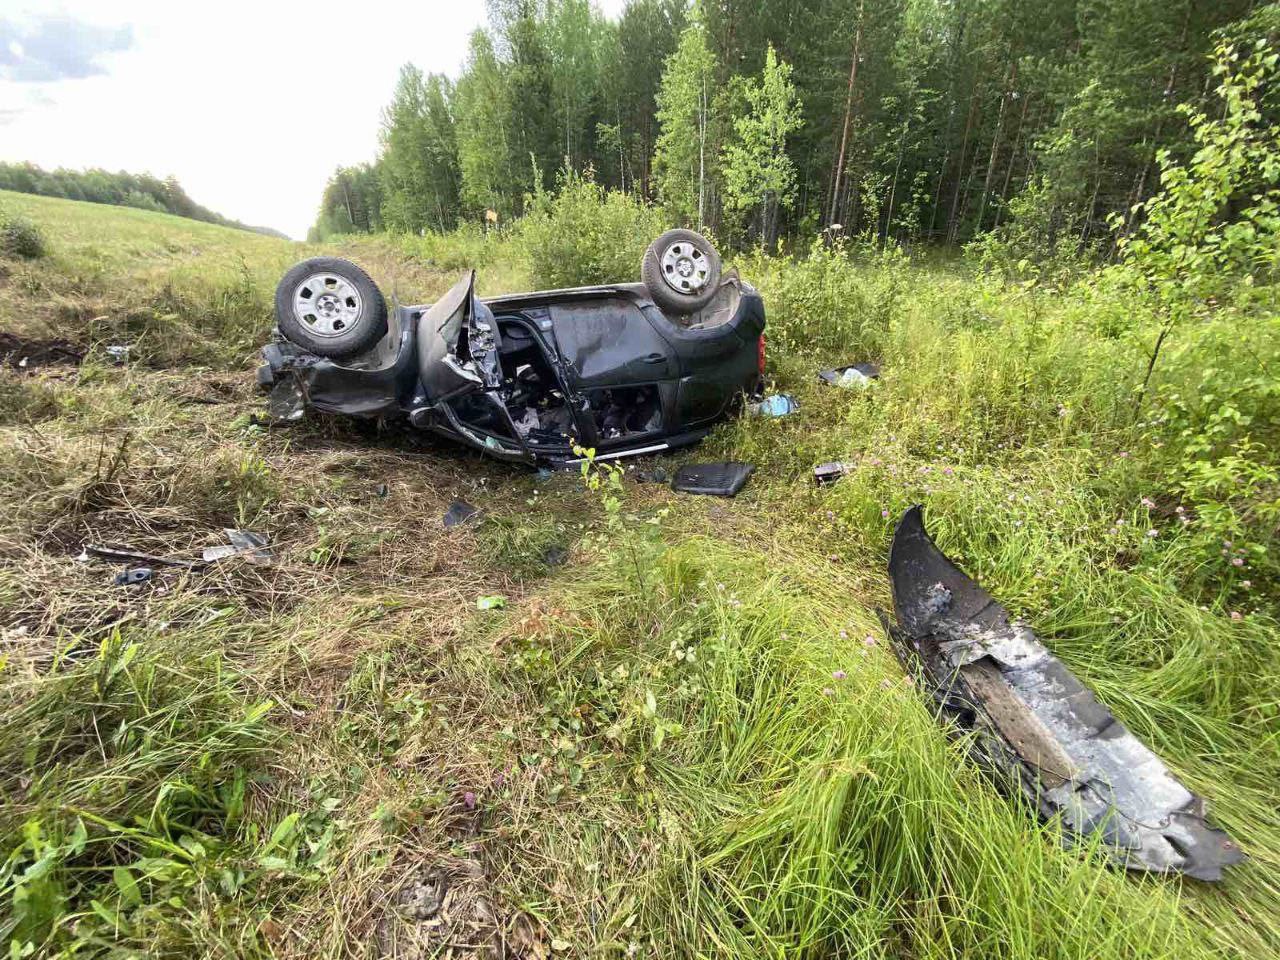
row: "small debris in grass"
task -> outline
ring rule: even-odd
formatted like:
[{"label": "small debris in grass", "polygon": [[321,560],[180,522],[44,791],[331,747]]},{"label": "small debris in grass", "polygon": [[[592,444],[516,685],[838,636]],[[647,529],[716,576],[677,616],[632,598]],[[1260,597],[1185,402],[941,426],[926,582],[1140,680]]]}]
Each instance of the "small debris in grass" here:
[{"label": "small debris in grass", "polygon": [[692,494],[733,497],[741,490],[754,470],[754,465],[740,462],[719,462],[715,463],[690,464],[680,468],[672,481],[672,489]]},{"label": "small debris in grass", "polygon": [[379,482],[374,488],[374,495],[379,498],[386,498],[389,493],[389,485],[385,482]]},{"label": "small debris in grass", "polygon": [[69,341],[60,339],[46,340],[25,339],[7,332],[0,332],[0,362],[19,370],[31,370],[48,365],[75,365],[81,362],[85,353],[84,349]]},{"label": "small debris in grass", "polygon": [[473,520],[478,521],[483,518],[483,513],[477,508],[464,500],[454,500],[443,517],[443,524],[446,529],[455,527]]},{"label": "small debris in grass", "polygon": [[569,555],[569,550],[562,545],[556,544],[552,544],[544,550],[541,557],[544,564],[549,567],[554,567],[562,565],[567,562]]},{"label": "small debris in grass", "polygon": [[114,364],[118,366],[127,363],[131,347],[126,344],[118,344],[105,346],[105,351],[112,360]]},{"label": "small debris in grass", "polygon": [[140,584],[150,581],[153,575],[153,570],[148,567],[138,567],[122,571],[116,574],[114,581],[117,586],[127,586]]},{"label": "small debris in grass", "polygon": [[267,402],[267,411],[272,422],[279,423],[297,421],[305,415],[305,396],[295,380],[291,377],[279,381],[271,390]]},{"label": "small debris in grass", "polygon": [[476,598],[476,609],[483,611],[504,608],[507,601],[506,597],[502,595],[487,595]]},{"label": "small debris in grass", "polygon": [[880,371],[878,365],[871,363],[862,362],[827,370],[820,371],[818,375],[823,382],[844,388],[865,388],[880,377]]},{"label": "small debris in grass", "polygon": [[748,410],[751,415],[774,418],[786,416],[799,411],[799,405],[793,396],[786,394],[773,394],[764,397],[760,401],[749,406]]},{"label": "small debris in grass", "polygon": [[813,473],[815,483],[822,485],[830,484],[855,470],[856,464],[849,462],[832,461],[820,464],[815,467]]},{"label": "small debris in grass", "polygon": [[663,466],[656,465],[651,469],[636,471],[634,478],[637,483],[666,483],[670,479],[667,471]]}]

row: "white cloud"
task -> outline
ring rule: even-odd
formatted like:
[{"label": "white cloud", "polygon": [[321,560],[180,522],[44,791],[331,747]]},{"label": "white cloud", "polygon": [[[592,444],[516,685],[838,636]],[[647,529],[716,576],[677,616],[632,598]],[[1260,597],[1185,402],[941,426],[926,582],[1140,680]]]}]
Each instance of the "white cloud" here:
[{"label": "white cloud", "polygon": [[[325,180],[336,166],[372,160],[376,156],[381,109],[391,97],[401,63],[413,61],[425,70],[457,75],[464,59],[467,35],[485,20],[484,0],[406,3],[390,0],[286,2],[227,0],[211,5],[152,0],[86,0],[77,4],[34,4],[7,16],[26,29],[42,19],[62,18],[84,26],[83,36],[114,39],[115,48],[69,62],[102,66],[102,72],[22,84],[0,76],[0,159],[74,168],[91,166],[177,176],[194,200],[227,216],[303,236],[313,220]],[[26,57],[32,55],[26,32],[16,37]],[[120,50],[120,30],[128,30],[131,44]],[[616,14],[622,0],[609,0],[602,7]]]}]

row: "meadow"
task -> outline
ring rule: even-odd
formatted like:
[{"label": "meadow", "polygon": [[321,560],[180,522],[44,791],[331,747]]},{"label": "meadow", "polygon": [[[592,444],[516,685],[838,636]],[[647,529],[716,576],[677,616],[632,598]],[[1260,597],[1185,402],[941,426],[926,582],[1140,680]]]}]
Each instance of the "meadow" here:
[{"label": "meadow", "polygon": [[[48,249],[35,260],[0,255],[0,333],[73,345],[81,361],[18,367],[15,353],[0,371],[0,930],[12,957],[652,957],[1119,958],[1264,957],[1280,953],[1280,585],[1280,315],[1274,286],[1216,293],[1210,309],[1170,331],[1153,360],[1163,315],[1113,270],[993,268],[858,241],[733,259],[766,300],[770,387],[798,398],[798,414],[726,422],[700,447],[661,464],[732,457],[757,464],[750,485],[732,501],[683,496],[625,473],[539,477],[404,430],[314,418],[284,429],[266,424],[254,385],[255,350],[270,334],[273,284],[292,261],[321,252],[352,257],[401,300],[428,301],[474,265],[484,293],[633,276],[648,235],[602,195],[546,208],[509,233],[343,238],[310,246],[144,211],[0,192],[0,208],[37,224]],[[1218,885],[1115,871],[1097,851],[1075,849],[976,770],[888,650],[876,610],[892,608],[884,564],[895,518],[918,502],[939,545],[1018,615],[1190,786],[1250,857]],[[160,570],[147,585],[115,587],[112,565],[78,559],[84,542],[121,542],[160,554],[221,542],[224,526],[268,533],[278,562]],[[817,370],[861,359],[880,363],[882,378],[866,391],[826,387]],[[445,530],[440,517],[456,497],[482,508],[483,522]],[[811,468],[828,459],[855,465],[837,484],[816,488]],[[590,262],[562,244],[592,227],[581,247],[617,255]],[[480,596],[504,596],[501,609],[478,610]]]}]

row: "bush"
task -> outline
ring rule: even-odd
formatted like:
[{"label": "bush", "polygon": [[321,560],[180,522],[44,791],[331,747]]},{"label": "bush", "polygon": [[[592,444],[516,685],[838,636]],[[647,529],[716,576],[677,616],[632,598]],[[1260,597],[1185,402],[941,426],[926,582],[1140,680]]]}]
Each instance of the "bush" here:
[{"label": "bush", "polygon": [[[890,325],[899,308],[905,290],[907,259],[897,250],[853,249],[842,239],[829,246],[815,240],[806,259],[794,260],[756,256],[741,264],[744,275],[760,288],[766,303],[768,318],[767,338],[781,350],[798,355],[818,355],[855,360],[880,359],[883,354]],[[854,269],[855,254],[867,269]]]},{"label": "bush", "polygon": [[21,216],[0,217],[0,252],[25,259],[38,259],[46,254],[46,242],[40,229],[33,221]]},{"label": "bush", "polygon": [[555,194],[541,189],[530,199],[526,215],[515,225],[518,253],[527,261],[533,282],[540,287],[560,287],[633,280],[638,277],[641,259],[648,244],[664,229],[660,213],[633,196],[603,188],[595,182],[593,171],[589,168],[581,174],[566,168],[559,176]]}]

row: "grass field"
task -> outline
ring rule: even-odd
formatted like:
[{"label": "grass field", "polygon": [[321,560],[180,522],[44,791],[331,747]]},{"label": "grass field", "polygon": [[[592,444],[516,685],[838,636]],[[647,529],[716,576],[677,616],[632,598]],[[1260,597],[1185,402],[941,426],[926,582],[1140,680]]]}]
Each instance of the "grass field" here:
[{"label": "grass field", "polygon": [[[420,436],[313,419],[286,430],[263,427],[253,383],[254,349],[269,334],[273,284],[285,266],[319,248],[132,210],[0,193],[0,208],[26,215],[45,231],[50,253],[37,261],[0,260],[0,332],[76,345],[82,362],[0,370],[0,933],[14,957],[997,957],[1004,958],[1263,957],[1280,953],[1280,634],[1276,631],[1280,336],[1274,292],[1258,291],[1176,338],[1140,402],[1151,318],[1100,275],[1048,290],[864,251],[737,263],[767,298],[772,375],[802,406],[794,417],[730,422],[683,460],[734,457],[758,464],[750,486],[732,502],[686,497],[627,477],[616,494],[567,473],[545,480]],[[1220,885],[1121,874],[1061,839],[975,772],[888,651],[875,611],[890,606],[884,566],[894,517],[922,501],[938,543],[1016,612],[1187,782],[1251,857]],[[405,300],[428,301],[475,261],[486,293],[538,284],[516,242],[460,234],[452,238],[362,239],[323,248],[356,259]],[[123,542],[155,553],[197,550],[233,525],[268,533],[279,562],[161,570],[149,585],[115,587],[113,565],[76,559],[84,542]],[[867,392],[820,386],[817,368],[871,357],[883,363],[883,380]],[[483,523],[445,531],[440,516],[460,496],[486,511]],[[812,486],[811,466],[837,458],[858,468],[829,489]],[[104,348],[129,343],[130,362],[115,366]],[[569,550],[564,566],[547,566],[551,546]],[[505,596],[502,610],[477,610],[486,595]]]}]

